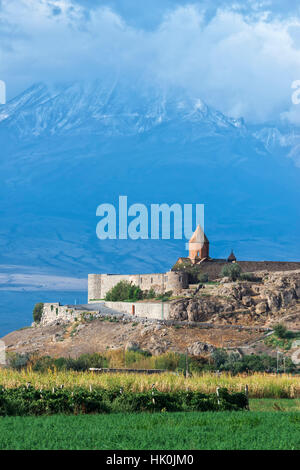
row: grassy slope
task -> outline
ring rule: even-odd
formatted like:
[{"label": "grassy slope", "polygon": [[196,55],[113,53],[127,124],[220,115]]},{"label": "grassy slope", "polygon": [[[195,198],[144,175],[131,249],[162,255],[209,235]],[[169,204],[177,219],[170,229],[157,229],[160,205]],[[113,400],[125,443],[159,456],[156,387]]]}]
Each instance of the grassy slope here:
[{"label": "grassy slope", "polygon": [[[162,449],[170,450],[175,449],[189,450],[200,449],[300,449],[300,416],[298,411],[288,411],[284,413],[276,411],[250,411],[252,412],[189,413],[143,414],[91,415],[69,416],[60,415],[37,417],[16,417],[0,418],[0,449],[109,449],[113,450]],[[299,400],[251,400],[251,409],[272,409],[274,402],[283,409],[290,410],[299,409]]]}]

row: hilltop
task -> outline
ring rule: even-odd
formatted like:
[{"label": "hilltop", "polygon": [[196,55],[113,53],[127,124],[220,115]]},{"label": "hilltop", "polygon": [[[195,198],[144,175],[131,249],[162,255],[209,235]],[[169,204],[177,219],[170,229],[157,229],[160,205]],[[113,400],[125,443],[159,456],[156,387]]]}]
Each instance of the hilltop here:
[{"label": "hilltop", "polygon": [[[187,350],[193,355],[210,355],[217,347],[236,351],[240,354],[262,353],[275,354],[278,345],[265,342],[275,324],[282,323],[291,331],[300,332],[300,271],[270,273],[262,272],[256,281],[244,281],[230,282],[226,279],[219,282],[204,284],[203,289],[196,289],[192,285],[170,302],[170,320],[166,321],[132,317],[121,313],[101,313],[95,315],[91,312],[74,311],[75,318],[59,319],[13,332],[3,338],[6,344],[8,352],[26,353],[55,356],[76,357],[84,353],[103,352],[108,349],[135,348],[146,350],[156,355],[171,351],[183,353]],[[295,351],[295,345],[291,340],[286,351],[287,356]]]}]

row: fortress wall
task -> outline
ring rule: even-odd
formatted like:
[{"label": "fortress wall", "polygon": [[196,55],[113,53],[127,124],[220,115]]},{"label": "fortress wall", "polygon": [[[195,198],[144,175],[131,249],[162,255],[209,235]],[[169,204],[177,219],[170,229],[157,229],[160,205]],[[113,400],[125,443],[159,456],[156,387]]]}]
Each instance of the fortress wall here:
[{"label": "fortress wall", "polygon": [[93,274],[89,274],[88,277],[88,301],[91,299],[101,299],[101,275]]},{"label": "fortress wall", "polygon": [[[237,263],[241,266],[243,272],[254,272],[266,270],[271,272],[280,271],[285,271],[300,270],[300,262],[288,262],[266,261],[239,261],[238,259]],[[206,261],[201,264],[201,272],[208,274],[210,281],[220,276],[221,271],[223,267],[228,264],[227,262],[214,260],[215,261]]]},{"label": "fortress wall", "polygon": [[159,319],[168,320],[169,316],[170,304],[161,302],[160,303],[148,302],[114,302],[106,301],[105,306],[130,315],[144,318],[153,319]]},{"label": "fortress wall", "polygon": [[119,282],[124,281],[132,282],[133,284],[138,286],[143,290],[147,290],[154,289],[157,294],[172,290],[174,292],[188,286],[187,275],[183,273],[167,272],[169,273],[142,274],[132,275],[128,275],[90,274],[88,278],[88,301],[99,299],[104,299],[107,292]]},{"label": "fortress wall", "polygon": [[175,293],[180,290],[184,288],[188,288],[189,287],[188,276],[186,273],[170,271],[166,273],[166,283],[165,290],[168,291],[173,291],[173,293]]},{"label": "fortress wall", "polygon": [[73,320],[74,322],[74,318],[79,315],[78,312],[76,312],[72,309],[67,306],[62,306],[58,303],[44,303],[42,319],[41,320],[41,325],[45,325],[60,320],[69,321]]},{"label": "fortress wall", "polygon": [[[44,303],[43,312],[40,324],[45,325],[53,323],[57,321],[69,322],[73,322],[79,319],[84,310],[75,310],[67,305],[61,305],[58,303]],[[97,311],[89,311],[90,314],[95,314]]]},{"label": "fortress wall", "polygon": [[244,272],[250,272],[266,270],[272,272],[279,271],[283,271],[300,270],[300,262],[287,262],[267,261],[237,261],[242,268]]}]

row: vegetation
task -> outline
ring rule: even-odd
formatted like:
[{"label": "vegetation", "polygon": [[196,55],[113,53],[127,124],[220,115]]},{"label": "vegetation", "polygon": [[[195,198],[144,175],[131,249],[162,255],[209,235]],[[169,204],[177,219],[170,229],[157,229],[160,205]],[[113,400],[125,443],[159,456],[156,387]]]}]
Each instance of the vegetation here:
[{"label": "vegetation", "polygon": [[204,273],[199,273],[197,276],[198,281],[201,283],[207,283],[209,280],[208,274]]},{"label": "vegetation", "polygon": [[143,299],[143,292],[139,287],[134,285],[130,282],[126,281],[121,281],[116,284],[113,288],[108,291],[105,297],[105,301],[127,301],[125,300],[135,301]]},{"label": "vegetation", "polygon": [[250,399],[249,404],[251,411],[257,411],[266,412],[264,411],[273,412],[273,411],[288,412],[295,411],[299,413],[300,409],[300,399],[281,399],[277,400],[271,399]]},{"label": "vegetation", "polygon": [[279,349],[287,351],[291,349],[294,340],[300,338],[300,332],[294,332],[290,331],[282,324],[277,324],[274,328],[274,334],[267,337],[264,342],[268,346],[274,349]]},{"label": "vegetation", "polygon": [[[246,355],[241,357],[238,353],[234,353],[228,354],[225,350],[219,349],[213,352],[212,357],[216,367],[222,371],[232,372],[230,373],[235,374],[246,372],[262,372],[275,373],[277,370],[277,359],[267,355]],[[286,358],[285,368],[286,372],[292,373],[297,371],[297,367],[293,363],[290,358]]]},{"label": "vegetation", "polygon": [[21,386],[16,388],[8,388],[0,387],[0,416],[21,416],[64,413],[69,414],[81,414],[122,412],[131,413],[139,412],[180,411],[235,411],[247,409],[248,401],[245,393],[230,393],[224,388],[213,394],[206,394],[196,391],[161,392],[154,389],[143,392],[124,391],[123,389],[95,389],[79,388],[71,390],[62,388],[44,389],[39,390],[31,386]]},{"label": "vegetation", "polygon": [[[172,352],[153,357],[148,351],[138,350],[136,351],[120,349],[118,350],[109,350],[102,354],[95,353],[93,354],[83,354],[76,359],[60,357],[61,358],[53,358],[49,356],[22,355],[14,353],[10,353],[7,357],[8,365],[12,368],[18,370],[29,368],[33,371],[39,372],[56,371],[66,371],[70,370],[77,371],[87,371],[91,368],[121,368],[148,369],[163,369],[171,371],[185,372],[186,362],[186,355]],[[189,360],[189,368],[190,372],[198,372],[211,369],[208,360],[209,359],[192,357]]]},{"label": "vegetation", "polygon": [[194,265],[189,261],[183,261],[185,262],[177,263],[173,266],[172,271],[175,271],[184,272],[188,274],[188,282],[191,284],[196,284],[199,282],[207,282],[209,279],[207,274],[202,272],[202,270],[200,266]]},{"label": "vegetation", "polygon": [[240,278],[241,272],[242,271],[240,266],[236,263],[229,263],[225,265],[224,265],[221,271],[221,276],[224,277],[228,277],[231,281],[235,282],[236,280]]},{"label": "vegetation", "polygon": [[0,384],[7,388],[14,388],[29,383],[36,388],[47,388],[63,386],[72,389],[79,387],[99,387],[107,389],[123,388],[125,390],[137,391],[141,392],[151,390],[154,383],[156,390],[167,392],[183,390],[198,391],[205,393],[215,393],[217,387],[226,388],[231,391],[243,392],[246,384],[249,386],[249,398],[271,398],[275,399],[286,398],[300,398],[300,388],[299,377],[286,374],[274,375],[262,373],[232,375],[226,372],[220,373],[203,372],[202,374],[195,374],[191,377],[185,378],[183,374],[170,373],[148,375],[144,374],[99,374],[91,372],[59,371],[51,369],[44,373],[36,372],[29,368],[25,370],[17,371],[10,369],[0,369]]},{"label": "vegetation", "polygon": [[228,450],[247,449],[251,450],[270,449],[278,450],[285,449],[300,449],[300,420],[299,413],[292,412],[282,413],[277,411],[269,412],[251,412],[246,412],[169,413],[111,414],[85,415],[71,416],[61,415],[34,417],[5,417],[0,420],[0,449],[72,449],[153,450],[179,450],[202,449]]},{"label": "vegetation", "polygon": [[288,330],[287,329],[283,324],[279,323],[274,326],[274,332],[277,337],[281,339],[287,338],[288,334]]},{"label": "vegetation", "polygon": [[[87,371],[91,368],[122,368],[145,369],[162,369],[179,373],[186,373],[186,355],[178,353],[172,352],[165,353],[157,356],[152,356],[150,352],[141,350],[134,351],[130,350],[118,349],[120,350],[108,350],[100,355],[99,353],[81,355],[77,359],[60,357],[61,358],[53,358],[49,356],[23,355],[12,353],[8,354],[8,365],[12,368],[18,370],[25,369],[29,367],[34,371],[41,372],[46,372],[49,370],[66,371],[70,370],[77,371]],[[241,356],[236,353],[232,353],[228,354],[225,350],[219,349],[212,354],[211,358],[200,356],[188,356],[188,372],[194,374],[210,371],[226,371],[232,374],[258,372],[277,372],[277,359],[266,355],[251,355]],[[289,358],[286,358],[285,367],[286,372],[292,373],[297,371],[296,367]],[[71,336],[75,334],[76,328],[70,332]]]},{"label": "vegetation", "polygon": [[33,310],[33,318],[34,322],[39,323],[42,317],[44,304],[42,303],[36,303]]},{"label": "vegetation", "polygon": [[157,295],[156,298],[157,300],[166,301],[170,300],[171,297],[173,292],[172,291],[168,291],[162,294]]},{"label": "vegetation", "polygon": [[105,301],[129,301],[133,302],[146,299],[148,300],[153,299],[165,301],[169,300],[172,295],[172,291],[169,291],[162,294],[156,295],[155,291],[152,287],[150,290],[143,290],[139,287],[127,281],[121,281],[106,293]]}]

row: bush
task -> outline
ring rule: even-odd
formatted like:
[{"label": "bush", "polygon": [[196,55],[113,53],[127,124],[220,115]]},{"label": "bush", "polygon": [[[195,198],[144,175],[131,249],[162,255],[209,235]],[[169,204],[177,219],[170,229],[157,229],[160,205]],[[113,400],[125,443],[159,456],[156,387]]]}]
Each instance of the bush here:
[{"label": "bush", "polygon": [[76,359],[60,357],[61,358],[53,358],[49,356],[46,356],[30,361],[32,365],[32,370],[38,372],[46,372],[49,370],[56,371],[54,370],[63,371],[69,370],[78,371],[86,371],[90,368],[99,368],[108,367],[108,360],[104,357],[97,353],[92,354],[83,354]]},{"label": "bush", "polygon": [[22,354],[11,352],[7,354],[7,362],[8,366],[16,370],[20,370],[24,368],[26,368],[29,363],[30,357],[28,354]]},{"label": "bush", "polygon": [[236,263],[232,263],[224,265],[221,271],[221,276],[224,277],[229,277],[232,282],[236,281],[239,277],[240,279],[241,271],[241,267]]},{"label": "bush", "polygon": [[242,280],[246,281],[255,282],[260,282],[261,280],[262,279],[254,275],[254,273],[241,273],[239,278]]},{"label": "bush", "polygon": [[118,389],[112,390],[99,389],[89,390],[85,388],[67,389],[38,390],[31,386],[23,386],[16,388],[7,388],[0,387],[0,416],[18,416],[50,414],[79,414],[121,412],[139,412],[183,411],[190,411],[194,410],[203,411],[244,410],[247,406],[247,400],[245,395],[241,393],[230,393],[225,389],[219,389],[219,401],[216,394],[203,394],[199,392],[182,391],[172,392],[160,392],[155,390],[137,393]]},{"label": "bush", "polygon": [[201,283],[205,283],[208,282],[209,279],[208,274],[204,273],[199,273],[197,277],[199,282]]},{"label": "bush", "polygon": [[288,336],[288,331],[286,327],[282,324],[279,323],[274,326],[274,332],[277,337],[281,339],[287,338]]},{"label": "bush", "polygon": [[[198,276],[202,274],[201,269],[200,267],[196,265],[192,265],[190,261],[188,262],[184,261],[186,262],[178,263],[177,263],[173,266],[172,271],[184,272],[188,274],[188,282],[191,284],[195,284],[199,282]],[[208,281],[199,281],[201,282],[206,282]]]},{"label": "bush", "polygon": [[34,322],[38,323],[40,322],[42,317],[44,304],[42,303],[36,303],[33,310],[33,316]]},{"label": "bush", "polygon": [[144,298],[144,294],[140,287],[136,286],[131,283],[127,281],[121,281],[116,284],[113,288],[108,291],[105,297],[105,301],[135,301],[140,300]]},{"label": "bush", "polygon": [[167,291],[167,292],[157,295],[156,298],[158,300],[164,301],[168,301],[172,295],[173,291]]},{"label": "bush", "polygon": [[[277,369],[277,359],[273,357],[264,354],[262,355],[246,355],[241,357],[238,353],[232,353],[228,354],[225,350],[219,349],[213,352],[212,357],[214,361],[215,366],[218,370],[223,371],[229,372],[233,374],[237,374],[247,372],[270,372],[274,373]],[[297,368],[288,357],[285,364],[286,368],[286,372],[290,373],[295,372]]]},{"label": "bush", "polygon": [[145,296],[146,299],[154,299],[156,297],[156,293],[154,289],[152,288],[148,291],[147,292]]}]

